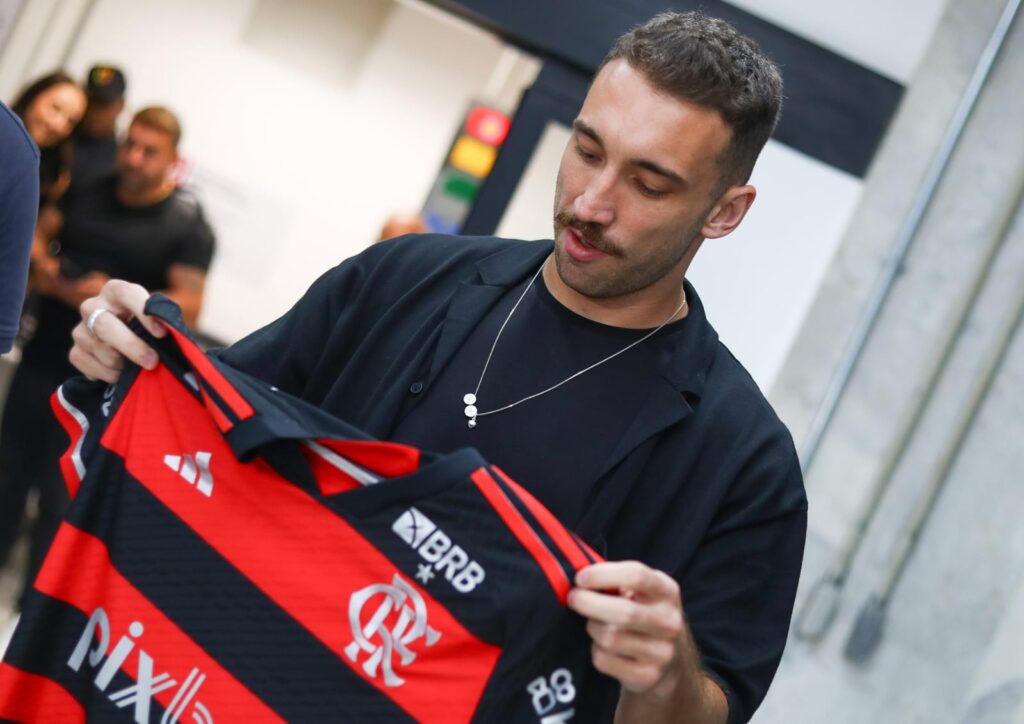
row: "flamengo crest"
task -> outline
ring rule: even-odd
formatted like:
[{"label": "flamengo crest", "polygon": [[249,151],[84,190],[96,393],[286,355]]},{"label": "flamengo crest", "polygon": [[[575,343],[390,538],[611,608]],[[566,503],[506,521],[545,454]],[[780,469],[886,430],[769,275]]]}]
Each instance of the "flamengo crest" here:
[{"label": "flamengo crest", "polygon": [[[369,654],[362,666],[365,673],[373,679],[382,671],[384,684],[388,687],[399,687],[406,681],[396,674],[394,656],[399,655],[397,666],[408,666],[415,661],[417,653],[409,647],[423,637],[427,646],[433,646],[442,634],[428,625],[426,605],[421,595],[396,573],[391,584],[373,584],[353,593],[349,603],[349,621],[354,640],[346,646],[345,653],[352,662],[358,663],[360,652]],[[397,618],[389,629],[389,621],[397,611]]]}]

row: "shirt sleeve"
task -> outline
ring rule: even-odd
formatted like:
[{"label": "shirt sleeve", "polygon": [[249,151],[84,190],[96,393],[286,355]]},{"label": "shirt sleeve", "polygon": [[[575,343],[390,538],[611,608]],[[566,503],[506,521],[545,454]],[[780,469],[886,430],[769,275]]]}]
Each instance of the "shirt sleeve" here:
[{"label": "shirt sleeve", "polygon": [[[364,254],[345,261],[322,275],[287,313],[225,349],[215,352],[216,356],[227,364],[296,396],[305,397],[307,384],[321,360],[322,353],[330,338],[342,334],[353,317],[359,317],[351,302],[363,287],[366,274]],[[359,334],[351,333],[352,345],[358,345]]]},{"label": "shirt sleeve", "polygon": [[729,724],[748,721],[765,696],[785,647],[803,556],[807,522],[806,501],[795,453],[789,456],[773,452],[743,467],[745,473],[680,578],[684,613],[698,647],[706,673],[722,687],[729,704]]},{"label": "shirt sleeve", "polygon": [[175,254],[171,260],[171,264],[181,264],[199,268],[205,271],[210,267],[215,250],[215,239],[213,231],[199,205],[195,203],[189,221],[185,227],[184,233],[180,236]]},{"label": "shirt sleeve", "polygon": [[0,104],[0,354],[10,351],[17,331],[25,292],[30,254],[39,201],[38,153],[17,119],[6,107]]}]

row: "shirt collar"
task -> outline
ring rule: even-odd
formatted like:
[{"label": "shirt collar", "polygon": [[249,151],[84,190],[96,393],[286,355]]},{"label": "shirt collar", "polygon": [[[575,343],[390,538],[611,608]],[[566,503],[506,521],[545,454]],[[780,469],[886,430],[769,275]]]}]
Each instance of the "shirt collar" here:
[{"label": "shirt collar", "polygon": [[[663,367],[661,371],[664,378],[681,393],[692,395],[699,399],[702,395],[708,372],[716,352],[718,341],[717,333],[707,320],[703,305],[694,287],[688,280],[684,280],[684,287],[689,308],[676,351]],[[481,281],[487,285],[511,287],[535,273],[539,265],[552,251],[553,243],[550,239],[511,246],[484,258],[477,263]]]}]

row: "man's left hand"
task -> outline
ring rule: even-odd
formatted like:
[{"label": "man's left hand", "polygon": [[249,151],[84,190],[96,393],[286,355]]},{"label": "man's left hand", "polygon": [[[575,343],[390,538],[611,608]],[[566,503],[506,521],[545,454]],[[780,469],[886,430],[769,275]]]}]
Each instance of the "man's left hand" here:
[{"label": "man's left hand", "polygon": [[635,561],[597,563],[582,570],[576,576],[576,588],[570,592],[568,606],[587,619],[587,630],[593,641],[592,657],[595,668],[619,680],[624,691],[619,720],[624,708],[645,713],[644,721],[660,721],[662,710],[669,716],[664,721],[724,721],[728,706],[721,691],[702,671],[697,651],[685,622],[679,586],[671,576]]}]

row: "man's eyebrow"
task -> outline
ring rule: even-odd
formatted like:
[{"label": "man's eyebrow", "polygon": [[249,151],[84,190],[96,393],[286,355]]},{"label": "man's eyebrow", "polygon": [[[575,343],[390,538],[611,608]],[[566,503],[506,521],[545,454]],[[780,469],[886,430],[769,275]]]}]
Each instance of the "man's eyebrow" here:
[{"label": "man's eyebrow", "polygon": [[[666,178],[670,181],[680,185],[685,185],[686,181],[681,175],[662,166],[652,161],[644,159],[636,159],[631,161],[634,165]],[[573,127],[574,131],[588,137],[598,144],[602,146],[604,145],[600,135],[591,127],[582,120],[576,119],[573,123]]]},{"label": "man's eyebrow", "polygon": [[603,146],[602,140],[597,132],[591,127],[583,121],[576,119],[573,123],[573,129],[577,132],[587,136],[597,143]]},{"label": "man's eyebrow", "polygon": [[634,161],[634,164],[651,172],[664,177],[673,182],[683,186],[686,183],[684,178],[678,174],[651,161],[640,159]]}]

